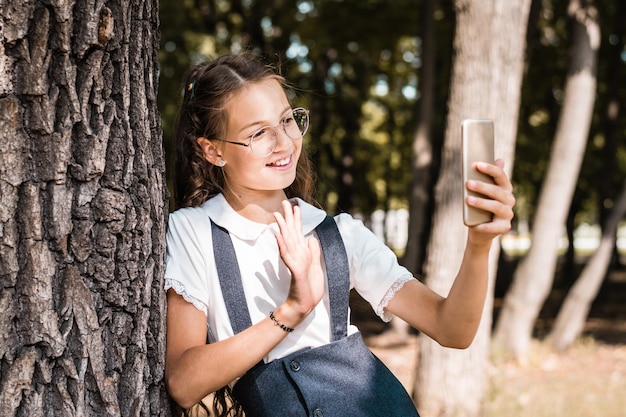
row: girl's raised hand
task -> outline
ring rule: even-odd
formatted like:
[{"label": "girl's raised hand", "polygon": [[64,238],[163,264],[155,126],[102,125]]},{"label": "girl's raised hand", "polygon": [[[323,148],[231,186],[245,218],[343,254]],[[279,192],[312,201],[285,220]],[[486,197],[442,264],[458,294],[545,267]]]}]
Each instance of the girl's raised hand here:
[{"label": "girl's raised hand", "polygon": [[490,243],[492,239],[501,234],[508,232],[511,228],[511,223],[513,216],[513,207],[515,204],[515,198],[512,192],[513,188],[511,183],[508,177],[504,171],[504,160],[498,159],[494,164],[482,163],[477,163],[477,170],[494,178],[494,184],[470,180],[465,185],[469,190],[474,191],[485,196],[485,198],[471,196],[467,197],[467,204],[493,213],[492,221],[470,227],[469,230],[469,241],[478,244]]},{"label": "girl's raised hand", "polygon": [[280,231],[276,236],[281,257],[286,266],[291,270],[292,279],[288,297],[286,301],[302,318],[312,311],[322,298],[324,291],[325,280],[321,262],[321,251],[319,241],[313,237],[306,238],[302,232],[301,213],[299,205],[293,205],[286,199],[283,203],[284,214],[275,211],[274,216],[278,224]]}]

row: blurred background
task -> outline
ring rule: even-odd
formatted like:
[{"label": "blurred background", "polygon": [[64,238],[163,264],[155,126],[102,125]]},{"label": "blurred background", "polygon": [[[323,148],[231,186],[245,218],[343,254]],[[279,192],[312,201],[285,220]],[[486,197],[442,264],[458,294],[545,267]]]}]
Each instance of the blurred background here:
[{"label": "blurred background", "polygon": [[[360,218],[397,253],[399,257],[417,276],[427,276],[428,254],[436,251],[429,246],[435,221],[438,182],[442,179],[443,156],[449,128],[454,66],[460,45],[457,17],[471,1],[433,0],[240,0],[160,0],[161,37],[159,107],[162,117],[169,187],[172,183],[174,132],[183,76],[188,67],[223,53],[252,50],[278,66],[294,87],[293,103],[311,110],[311,129],[304,140],[318,171],[317,201],[331,213],[347,211]],[[518,114],[510,151],[500,156],[507,160],[517,199],[513,230],[501,239],[493,301],[493,338],[507,355],[527,364],[533,341],[539,340],[561,353],[587,340],[619,347],[626,343],[626,181],[626,115],[624,111],[626,52],[625,46],[626,2],[619,0],[528,0],[521,29],[525,39],[519,101],[512,100]],[[613,385],[601,379],[610,408],[597,414],[597,401],[588,409],[582,408],[580,390],[570,387],[571,399],[566,396],[559,411],[532,412],[533,397],[513,398],[518,414],[501,409],[499,415],[620,415],[626,407],[618,394],[608,399]],[[507,48],[508,30],[480,40],[486,58],[493,49]],[[526,343],[511,334],[519,321],[531,324]],[[624,389],[625,373],[607,375],[617,381],[616,392]],[[518,319],[512,305],[526,305],[528,318]],[[589,102],[587,110],[576,107],[576,103]],[[492,21],[475,22],[477,30]],[[501,313],[507,324],[497,323]]]}]

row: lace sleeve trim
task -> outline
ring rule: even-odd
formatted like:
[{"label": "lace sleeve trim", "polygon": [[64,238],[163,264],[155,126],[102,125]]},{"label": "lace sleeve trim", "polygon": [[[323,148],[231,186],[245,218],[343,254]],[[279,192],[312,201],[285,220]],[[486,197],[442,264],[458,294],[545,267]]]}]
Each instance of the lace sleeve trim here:
[{"label": "lace sleeve trim", "polygon": [[385,295],[381,300],[376,309],[376,313],[383,321],[388,322],[392,319],[393,315],[385,310],[391,300],[395,295],[404,285],[406,283],[416,278],[410,275],[404,275],[396,280],[392,285],[387,291]]},{"label": "lace sleeve trim", "polygon": [[183,284],[179,281],[172,279],[165,279],[165,283],[164,287],[166,291],[171,288],[178,294],[182,296],[184,300],[192,304],[199,310],[203,312],[206,316],[208,311],[206,304],[196,298],[192,296],[187,293]]}]

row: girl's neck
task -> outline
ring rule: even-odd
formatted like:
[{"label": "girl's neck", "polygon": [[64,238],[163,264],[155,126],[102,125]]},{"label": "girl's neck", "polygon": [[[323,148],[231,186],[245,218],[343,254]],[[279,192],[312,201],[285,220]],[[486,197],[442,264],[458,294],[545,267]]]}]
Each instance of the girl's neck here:
[{"label": "girl's neck", "polygon": [[239,214],[248,219],[258,223],[270,224],[276,222],[273,213],[278,211],[282,213],[282,203],[287,197],[283,190],[273,191],[249,193],[239,193],[235,192],[231,189],[227,188],[224,192],[224,197],[231,207]]}]

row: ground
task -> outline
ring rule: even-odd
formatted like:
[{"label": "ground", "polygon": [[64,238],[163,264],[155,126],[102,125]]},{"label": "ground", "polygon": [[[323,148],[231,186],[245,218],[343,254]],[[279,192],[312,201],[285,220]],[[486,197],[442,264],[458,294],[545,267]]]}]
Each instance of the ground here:
[{"label": "ground", "polygon": [[[588,320],[584,335],[566,352],[556,353],[538,339],[533,340],[530,358],[523,363],[492,355],[489,366],[490,387],[485,406],[485,417],[626,417],[626,321],[601,319]],[[417,335],[411,334],[402,344],[393,331],[388,330],[365,338],[371,349],[397,376],[410,392],[412,392],[418,350]]]}]

